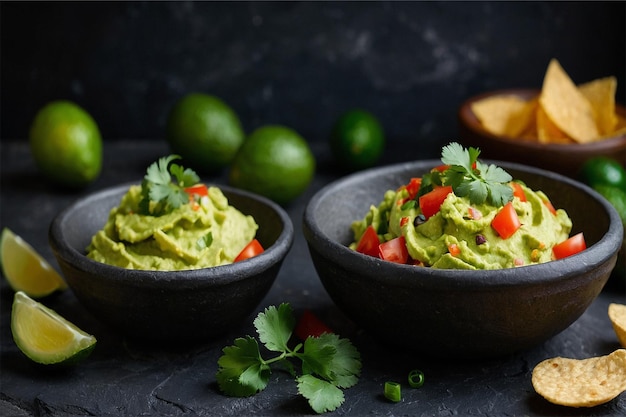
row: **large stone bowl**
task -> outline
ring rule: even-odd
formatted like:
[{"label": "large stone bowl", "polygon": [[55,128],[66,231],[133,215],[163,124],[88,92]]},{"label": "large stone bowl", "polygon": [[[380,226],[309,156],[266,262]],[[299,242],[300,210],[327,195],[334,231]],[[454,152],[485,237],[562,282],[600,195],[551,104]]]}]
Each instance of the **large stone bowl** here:
[{"label": "large stone bowl", "polygon": [[623,236],[622,224],[616,210],[600,195],[588,187],[562,175],[518,164],[492,161],[535,190],[544,190],[556,208],[565,208],[573,222],[572,234],[583,231],[589,248],[575,255],[542,264],[497,270],[447,270],[396,264],[350,250],[347,246],[353,239],[350,223],[363,217],[370,205],[379,203],[385,191],[406,184],[411,177],[419,177],[442,161],[431,160],[400,164],[364,171],[343,178],[323,188],[310,201],[303,215],[303,229],[313,263],[323,285],[334,302],[355,323],[382,343],[437,356],[492,357],[509,354],[538,345],[565,329],[581,316],[602,290],[614,266]]},{"label": "large stone bowl", "polygon": [[97,262],[86,256],[86,249],[93,235],[104,226],[110,210],[117,205],[131,184],[126,184],[98,192],[76,202],[64,210],[52,221],[49,231],[49,241],[68,285],[85,308],[114,330],[129,337],[143,340],[175,343],[213,339],[240,325],[258,306],[271,287],[293,242],[293,224],[282,208],[265,198],[226,186],[219,186],[231,204],[245,214],[253,215],[258,224],[257,238],[266,250],[262,254],[237,263],[209,268],[168,272],[158,271],[130,270]]}]

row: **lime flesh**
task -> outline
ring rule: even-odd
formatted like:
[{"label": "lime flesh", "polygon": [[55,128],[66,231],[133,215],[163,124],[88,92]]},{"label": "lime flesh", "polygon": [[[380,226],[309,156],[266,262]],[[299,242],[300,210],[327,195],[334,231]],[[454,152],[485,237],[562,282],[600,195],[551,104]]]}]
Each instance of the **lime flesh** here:
[{"label": "lime flesh", "polygon": [[20,350],[29,358],[35,362],[42,364],[67,364],[74,363],[83,359],[89,355],[97,343],[95,337],[85,332],[49,308],[27,296],[24,292],[19,291],[15,293],[12,307],[11,328],[14,341]]}]

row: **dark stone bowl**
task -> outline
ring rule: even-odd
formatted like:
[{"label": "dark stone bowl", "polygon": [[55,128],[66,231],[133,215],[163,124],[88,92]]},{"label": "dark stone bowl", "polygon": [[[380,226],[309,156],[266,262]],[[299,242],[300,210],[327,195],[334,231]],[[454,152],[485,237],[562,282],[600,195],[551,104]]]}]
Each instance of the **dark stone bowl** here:
[{"label": "dark stone bowl", "polygon": [[49,232],[49,241],[68,284],[80,302],[96,317],[121,333],[131,337],[149,341],[175,342],[208,340],[220,336],[237,326],[253,312],[270,289],[293,242],[293,226],[287,214],[276,204],[260,196],[220,185],[229,202],[245,214],[253,215],[258,224],[257,238],[266,250],[262,254],[238,263],[210,268],[170,272],[133,270],[103,264],[86,257],[85,253],[93,235],[104,226],[110,210],[117,205],[130,184],[126,184],[98,192],[76,202],[62,212],[52,221]]},{"label": "dark stone bowl", "polygon": [[346,246],[352,241],[351,222],[364,216],[370,205],[379,203],[385,191],[406,184],[411,177],[420,176],[442,162],[433,160],[401,164],[368,170],[345,177],[323,188],[310,201],[304,212],[303,229],[313,263],[324,287],[338,307],[358,325],[383,343],[437,356],[490,357],[505,355],[537,345],[564,330],[582,314],[602,290],[614,266],[623,235],[622,224],[615,209],[597,193],[588,187],[561,175],[513,163],[494,162],[535,190],[544,190],[556,207],[566,209],[573,222],[572,234],[583,230],[588,247],[585,251],[567,258],[538,265],[487,271],[444,270],[395,264],[352,251]]}]

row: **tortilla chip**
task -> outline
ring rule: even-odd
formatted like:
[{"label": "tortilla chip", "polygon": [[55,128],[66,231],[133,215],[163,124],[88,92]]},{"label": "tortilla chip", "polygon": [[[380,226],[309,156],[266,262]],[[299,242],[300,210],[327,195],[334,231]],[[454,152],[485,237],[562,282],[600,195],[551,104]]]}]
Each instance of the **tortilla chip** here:
[{"label": "tortilla chip", "polygon": [[563,144],[574,143],[574,141],[553,122],[547,114],[542,105],[538,105],[536,115],[537,136],[540,143],[558,143]]},{"label": "tortilla chip", "polygon": [[605,403],[613,399],[626,390],[626,349],[619,349],[608,355],[580,360],[559,357],[545,360],[535,367],[532,374],[532,383],[536,392],[551,403],[573,407],[591,407]]},{"label": "tortilla chip", "polygon": [[617,116],[615,112],[615,96],[617,85],[617,79],[612,76],[598,79],[579,85],[578,89],[589,102],[592,108],[594,115],[594,119],[599,131],[599,134],[603,136],[614,132],[617,122]]},{"label": "tortilla chip", "polygon": [[619,341],[622,346],[626,348],[626,305],[611,303],[608,308],[608,314],[615,332]]},{"label": "tortilla chip", "polygon": [[533,103],[514,95],[497,95],[474,102],[471,106],[472,111],[487,130],[492,133],[500,136],[517,137],[521,134],[528,124],[528,120],[532,117]]},{"label": "tortilla chip", "polygon": [[572,81],[555,58],[550,61],[544,79],[540,99],[541,106],[552,122],[569,137],[580,143],[587,143],[597,139],[600,135],[595,123],[593,110],[589,102]]}]

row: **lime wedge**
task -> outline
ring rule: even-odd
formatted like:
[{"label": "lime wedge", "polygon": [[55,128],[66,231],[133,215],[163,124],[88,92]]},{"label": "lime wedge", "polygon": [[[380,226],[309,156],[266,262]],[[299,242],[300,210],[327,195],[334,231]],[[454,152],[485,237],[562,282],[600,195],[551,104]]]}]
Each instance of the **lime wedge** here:
[{"label": "lime wedge", "polygon": [[8,228],[4,228],[0,237],[0,262],[3,274],[14,291],[22,291],[34,298],[40,298],[50,294],[55,291],[67,288],[66,283],[56,270],[31,246],[19,236],[15,234]]},{"label": "lime wedge", "polygon": [[85,332],[52,310],[29,297],[23,292],[19,291],[15,293],[12,307],[11,326],[14,341],[20,350],[33,361],[42,364],[69,364],[77,362],[87,357],[95,347],[96,343],[95,337]]}]

